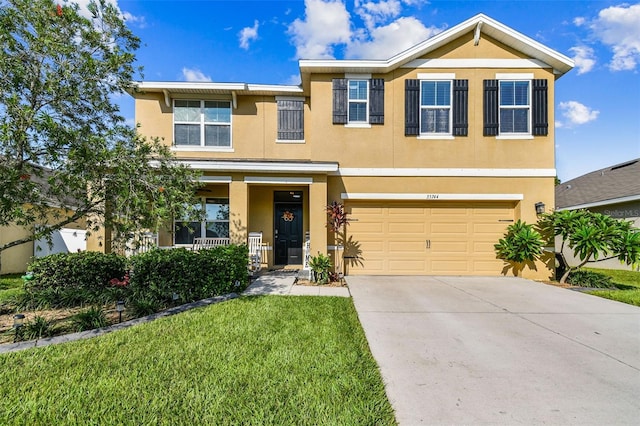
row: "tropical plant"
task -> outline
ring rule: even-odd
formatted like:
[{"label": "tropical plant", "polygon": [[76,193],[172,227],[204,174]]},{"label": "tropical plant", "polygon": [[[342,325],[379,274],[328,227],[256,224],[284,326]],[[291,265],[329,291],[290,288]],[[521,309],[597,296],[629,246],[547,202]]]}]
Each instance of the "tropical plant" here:
[{"label": "tropical plant", "polygon": [[509,226],[503,238],[499,240],[498,244],[494,245],[497,257],[506,261],[513,267],[514,274],[518,275],[525,265],[535,269],[535,261],[539,259],[542,254],[544,241],[541,235],[530,225],[525,222],[519,220]]},{"label": "tropical plant", "polygon": [[[578,210],[574,211],[559,211],[545,214],[539,222],[538,226],[542,233],[552,239],[559,235],[562,241],[557,255],[568,268],[560,279],[560,283],[565,283],[570,274],[587,264],[605,260],[617,258],[620,262],[627,265],[636,266],[640,264],[640,229],[633,227],[631,222],[613,218],[607,215],[586,210]],[[572,250],[574,254],[581,262],[576,265],[569,265],[563,253],[565,246]]]},{"label": "tropical plant", "polygon": [[[343,248],[343,257],[346,253],[349,241],[346,234],[346,227],[350,221],[349,215],[345,208],[344,204],[334,201],[332,203],[326,206],[326,212],[328,217],[327,226],[334,234],[334,239],[337,245],[341,245]],[[337,255],[338,263],[335,268],[342,273],[344,273],[342,263]]]},{"label": "tropical plant", "polygon": [[124,242],[133,232],[143,229],[155,230],[172,218],[198,215],[193,206],[198,173],[176,163],[170,149],[158,140],[146,140],[137,133],[137,129],[126,123],[112,99],[136,88],[131,83],[140,70],[134,66],[139,40],[126,26],[114,1],[90,0],[83,10],[76,2],[57,3],[52,0],[4,0],[0,9],[0,143],[0,181],[3,185],[0,200],[0,226],[12,224],[29,230],[27,237],[4,241],[0,246],[0,252],[39,239],[51,240],[53,233],[68,224],[83,220],[90,234],[102,228],[113,230],[113,235],[102,244]]},{"label": "tropical plant", "polygon": [[325,284],[329,283],[330,277],[330,273],[332,266],[331,258],[319,252],[316,256],[312,256],[309,261],[309,266],[312,272],[312,281],[321,284]]}]

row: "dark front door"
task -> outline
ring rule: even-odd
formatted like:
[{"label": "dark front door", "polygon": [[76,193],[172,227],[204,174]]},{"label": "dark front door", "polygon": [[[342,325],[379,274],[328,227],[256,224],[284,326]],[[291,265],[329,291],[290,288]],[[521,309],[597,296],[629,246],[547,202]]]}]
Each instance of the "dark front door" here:
[{"label": "dark front door", "polygon": [[280,265],[290,264],[297,265],[303,265],[302,253],[303,219],[301,202],[286,203],[282,202],[275,202],[275,254],[274,258],[275,264]]}]

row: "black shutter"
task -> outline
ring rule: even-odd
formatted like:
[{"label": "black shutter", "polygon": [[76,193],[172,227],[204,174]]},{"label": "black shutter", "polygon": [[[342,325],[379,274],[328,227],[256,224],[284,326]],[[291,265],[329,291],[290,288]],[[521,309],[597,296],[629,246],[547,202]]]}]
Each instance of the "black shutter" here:
[{"label": "black shutter", "polygon": [[420,81],[416,79],[407,79],[405,82],[405,136],[416,136],[420,134]]},{"label": "black shutter", "polygon": [[300,100],[277,100],[278,126],[278,140],[304,140],[304,101]]},{"label": "black shutter", "polygon": [[483,136],[494,136],[498,135],[499,127],[498,115],[499,111],[498,100],[498,80],[484,80],[483,114]]},{"label": "black shutter", "polygon": [[385,80],[379,78],[369,80],[369,124],[384,124],[384,86]]},{"label": "black shutter", "polygon": [[547,79],[535,79],[533,82],[533,96],[532,100],[533,118],[533,135],[538,136],[546,136],[548,133],[548,114],[547,83]]},{"label": "black shutter", "polygon": [[347,95],[347,79],[333,79],[333,124],[347,124],[347,107],[348,102]]},{"label": "black shutter", "polygon": [[468,136],[468,80],[453,80],[453,136]]}]

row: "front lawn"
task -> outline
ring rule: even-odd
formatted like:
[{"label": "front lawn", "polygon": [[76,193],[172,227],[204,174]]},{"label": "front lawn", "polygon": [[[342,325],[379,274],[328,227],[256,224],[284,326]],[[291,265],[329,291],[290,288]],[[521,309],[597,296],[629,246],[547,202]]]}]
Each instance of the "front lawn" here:
[{"label": "front lawn", "polygon": [[0,424],[247,424],[273,425],[292,424],[334,425],[395,424],[393,411],[386,397],[378,368],[371,354],[351,300],[344,298],[271,296],[239,299],[199,309],[88,340],[0,355]]},{"label": "front lawn", "polygon": [[14,297],[22,293],[23,289],[23,281],[21,278],[21,274],[12,274],[8,275],[0,275],[0,304],[4,303],[10,300]]},{"label": "front lawn", "polygon": [[589,268],[585,268],[591,271],[600,273],[610,277],[617,288],[616,290],[599,290],[589,291],[590,294],[614,300],[633,305],[640,306],[640,272],[624,270],[616,270]]}]

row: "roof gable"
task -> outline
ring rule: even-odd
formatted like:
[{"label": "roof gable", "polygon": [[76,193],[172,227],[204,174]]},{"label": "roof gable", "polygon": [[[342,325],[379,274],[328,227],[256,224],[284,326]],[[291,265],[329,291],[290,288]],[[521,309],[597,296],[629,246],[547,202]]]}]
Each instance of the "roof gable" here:
[{"label": "roof gable", "polygon": [[334,73],[338,72],[351,73],[386,73],[406,65],[468,33],[474,30],[475,43],[480,42],[483,34],[509,47],[522,53],[538,64],[544,64],[553,69],[555,74],[560,76],[573,68],[574,62],[569,58],[483,14],[479,14],[412,47],[386,60],[300,60],[300,69],[304,82],[305,74],[316,73]]}]

